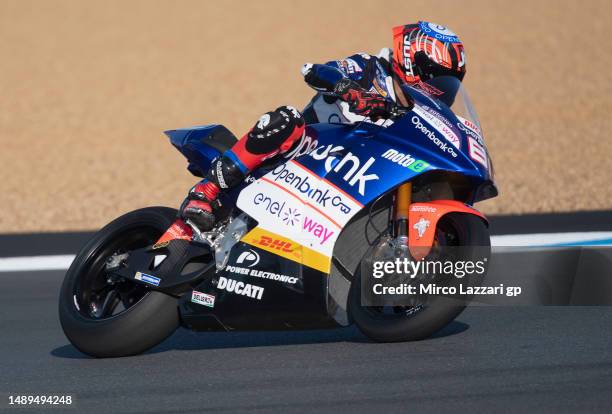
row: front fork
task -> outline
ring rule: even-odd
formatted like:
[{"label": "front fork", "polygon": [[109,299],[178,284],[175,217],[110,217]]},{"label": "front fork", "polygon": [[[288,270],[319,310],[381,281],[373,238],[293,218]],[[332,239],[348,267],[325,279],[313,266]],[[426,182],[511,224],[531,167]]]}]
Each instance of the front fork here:
[{"label": "front fork", "polygon": [[409,230],[409,214],[412,196],[412,184],[410,181],[399,186],[397,190],[395,202],[395,215],[394,213],[395,233],[396,237],[406,237],[406,242]]},{"label": "front fork", "polygon": [[471,214],[480,217],[486,224],[487,220],[484,215],[465,203],[453,199],[434,200],[424,203],[412,203],[412,184],[408,182],[399,186],[396,193],[394,218],[395,222],[395,237],[403,244],[407,244],[411,257],[419,261],[428,255],[434,243],[435,231],[438,222],[445,214],[454,213]]}]

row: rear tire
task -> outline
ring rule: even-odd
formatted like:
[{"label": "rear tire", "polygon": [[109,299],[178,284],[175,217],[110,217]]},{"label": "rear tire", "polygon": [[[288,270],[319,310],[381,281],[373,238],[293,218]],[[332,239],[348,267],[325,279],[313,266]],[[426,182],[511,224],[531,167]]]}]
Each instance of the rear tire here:
[{"label": "rear tire", "polygon": [[[409,314],[389,318],[388,316],[372,312],[371,307],[361,306],[361,266],[359,266],[353,281],[349,295],[349,311],[356,325],[366,336],[375,341],[382,342],[392,342],[411,341],[425,339],[441,329],[451,322],[464,310],[465,306],[458,306],[455,302],[443,297],[437,297],[430,303],[422,309]],[[490,246],[490,238],[488,230],[483,220],[471,214],[451,213],[440,219],[454,228],[459,236],[459,246]],[[476,259],[476,248],[471,253],[473,257],[466,257],[462,260]]]},{"label": "rear tire", "polygon": [[[118,357],[139,354],[160,343],[177,329],[179,325],[177,299],[162,293],[149,290],[132,282],[122,281],[121,292],[131,292],[133,296],[121,296],[121,293],[115,293],[112,300],[126,308],[118,313],[97,315],[96,298],[102,296],[97,292],[111,292],[106,294],[111,295],[113,286],[109,285],[104,270],[104,261],[117,250],[127,251],[132,249],[144,247],[155,242],[174,221],[176,217],[176,210],[163,207],[152,207],[134,211],[121,216],[100,230],[82,249],[75,258],[66,275],[60,291],[59,310],[60,321],[63,331],[72,344],[82,352],[94,357]],[[102,299],[105,305],[109,299]]]}]

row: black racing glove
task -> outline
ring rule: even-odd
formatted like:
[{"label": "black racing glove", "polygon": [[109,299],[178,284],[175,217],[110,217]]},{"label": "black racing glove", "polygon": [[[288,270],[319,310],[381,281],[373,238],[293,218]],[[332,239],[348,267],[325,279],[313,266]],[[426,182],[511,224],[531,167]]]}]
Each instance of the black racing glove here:
[{"label": "black racing glove", "polygon": [[369,117],[373,120],[381,118],[387,118],[391,115],[394,105],[391,101],[378,94],[369,92],[365,90],[357,83],[345,77],[335,85],[334,92],[339,98],[347,102],[351,111],[357,114]]}]

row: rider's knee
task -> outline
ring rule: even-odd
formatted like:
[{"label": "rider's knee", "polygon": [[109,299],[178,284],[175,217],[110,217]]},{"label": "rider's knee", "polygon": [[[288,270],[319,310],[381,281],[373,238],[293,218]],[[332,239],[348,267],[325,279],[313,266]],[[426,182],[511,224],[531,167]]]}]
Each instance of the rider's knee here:
[{"label": "rider's knee", "polygon": [[281,106],[274,110],[263,115],[248,134],[246,144],[246,148],[250,153],[257,154],[265,154],[272,153],[280,149],[282,151],[287,149],[302,135],[305,125],[304,119],[302,115],[296,108],[289,106]]}]

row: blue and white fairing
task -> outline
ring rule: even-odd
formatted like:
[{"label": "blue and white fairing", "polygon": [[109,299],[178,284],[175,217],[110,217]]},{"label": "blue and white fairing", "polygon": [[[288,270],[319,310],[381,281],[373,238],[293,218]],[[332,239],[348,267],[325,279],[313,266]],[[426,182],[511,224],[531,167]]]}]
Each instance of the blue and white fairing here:
[{"label": "blue and white fairing", "polygon": [[[415,108],[386,128],[366,122],[356,125],[316,124],[308,127],[307,135],[317,142],[315,149],[308,154],[298,157],[295,161],[341,189],[361,204],[365,205],[391,189],[422,174],[436,170],[460,174],[470,179],[475,189],[482,185],[494,186],[491,171],[491,163],[475,115],[467,113],[462,117],[457,115],[443,102],[415,89],[409,89],[416,102]],[[464,104],[465,92],[460,88],[457,93],[455,105]],[[476,197],[471,203],[480,200]]]}]

